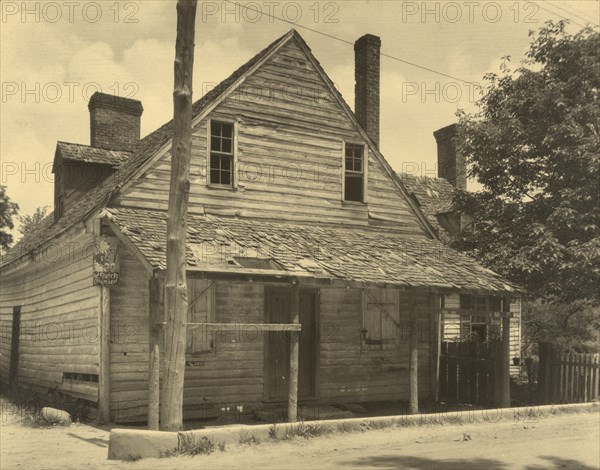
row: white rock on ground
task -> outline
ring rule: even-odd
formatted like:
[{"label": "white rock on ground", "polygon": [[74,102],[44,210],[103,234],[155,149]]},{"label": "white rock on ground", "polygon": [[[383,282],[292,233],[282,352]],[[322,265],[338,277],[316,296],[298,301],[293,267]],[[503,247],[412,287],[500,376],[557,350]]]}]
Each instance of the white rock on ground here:
[{"label": "white rock on ground", "polygon": [[41,411],[43,417],[47,422],[68,426],[72,423],[71,417],[69,413],[65,411],[49,407],[44,407]]}]

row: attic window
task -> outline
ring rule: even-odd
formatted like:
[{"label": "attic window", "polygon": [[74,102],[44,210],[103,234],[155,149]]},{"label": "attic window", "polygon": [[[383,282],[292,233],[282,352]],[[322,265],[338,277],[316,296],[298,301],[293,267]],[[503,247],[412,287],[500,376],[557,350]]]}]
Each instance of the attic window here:
[{"label": "attic window", "polygon": [[344,201],[364,202],[364,145],[359,145],[345,143],[344,170]]},{"label": "attic window", "polygon": [[242,257],[234,257],[235,262],[242,267],[250,269],[261,269],[276,270],[280,270],[283,268],[273,260],[269,258]]},{"label": "attic window", "polygon": [[234,125],[231,123],[227,123],[215,121],[210,121],[210,160],[209,183],[212,184],[232,187],[234,178]]}]

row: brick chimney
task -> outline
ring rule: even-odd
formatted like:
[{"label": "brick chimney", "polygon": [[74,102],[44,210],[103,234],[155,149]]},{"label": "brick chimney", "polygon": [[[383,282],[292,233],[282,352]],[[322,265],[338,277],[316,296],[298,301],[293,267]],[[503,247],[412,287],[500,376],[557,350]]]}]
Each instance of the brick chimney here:
[{"label": "brick chimney", "polygon": [[446,179],[456,188],[466,191],[466,162],[464,157],[457,150],[456,142],[458,129],[457,124],[453,124],[437,130],[433,134],[437,143],[438,177]]},{"label": "brick chimney", "polygon": [[140,139],[140,126],[143,109],[141,101],[97,92],[90,99],[88,107],[90,112],[91,146],[112,150],[132,151],[135,146]]},{"label": "brick chimney", "polygon": [[354,45],[355,55],[355,114],[359,123],[379,148],[380,128],[380,58],[381,38],[370,34],[366,34],[357,40]]}]

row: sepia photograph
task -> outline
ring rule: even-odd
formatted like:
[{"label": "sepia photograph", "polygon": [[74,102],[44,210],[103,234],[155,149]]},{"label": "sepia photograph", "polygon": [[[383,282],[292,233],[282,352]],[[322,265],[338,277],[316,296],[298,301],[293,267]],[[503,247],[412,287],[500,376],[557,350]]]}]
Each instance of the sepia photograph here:
[{"label": "sepia photograph", "polygon": [[600,0],[301,0],[297,1],[197,0],[0,0],[0,470],[292,469],[600,469]]}]

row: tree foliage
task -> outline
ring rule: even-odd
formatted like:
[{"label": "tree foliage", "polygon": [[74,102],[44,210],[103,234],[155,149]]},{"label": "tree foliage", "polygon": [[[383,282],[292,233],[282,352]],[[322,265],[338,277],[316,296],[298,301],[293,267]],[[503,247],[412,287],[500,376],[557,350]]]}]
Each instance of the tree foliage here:
[{"label": "tree foliage", "polygon": [[488,74],[485,78],[486,85],[474,114],[459,112],[459,149],[467,159],[469,176],[477,179],[484,186],[481,191],[456,195],[457,208],[470,216],[471,222],[454,243],[458,248],[474,250],[476,256],[486,265],[523,286],[532,294],[552,303],[579,306],[579,312],[587,306],[599,304],[600,268],[600,211],[599,188],[600,122],[600,34],[588,27],[573,35],[566,33],[564,22],[549,22],[536,33],[531,32],[532,42],[524,60],[515,70],[510,70],[510,59],[506,58],[499,74]]},{"label": "tree foliage", "polygon": [[24,236],[28,234],[32,233],[38,229],[41,223],[46,217],[48,213],[49,208],[50,207],[46,206],[36,208],[34,212],[30,216],[29,214],[22,216],[18,217],[20,223],[19,232]]},{"label": "tree foliage", "polygon": [[3,250],[7,250],[12,243],[13,237],[10,231],[14,228],[13,217],[17,215],[18,211],[18,205],[10,200],[6,192],[6,187],[1,185],[0,186],[0,248]]}]

